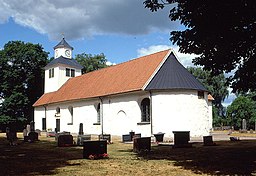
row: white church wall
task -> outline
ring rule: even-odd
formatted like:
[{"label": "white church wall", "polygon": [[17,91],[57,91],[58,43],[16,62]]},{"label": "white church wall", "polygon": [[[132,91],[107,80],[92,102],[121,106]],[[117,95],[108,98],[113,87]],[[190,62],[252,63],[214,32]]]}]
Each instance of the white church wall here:
[{"label": "white church wall", "polygon": [[104,104],[103,109],[103,116],[104,120],[103,122],[104,132],[109,134],[118,135],[129,134],[130,131],[134,131],[136,133],[141,133],[142,136],[150,136],[150,124],[146,125],[138,125],[141,121],[140,101],[144,98],[148,98],[149,97],[149,93],[143,93],[139,92],[141,93],[132,93],[115,96],[107,97],[103,99]]},{"label": "white church wall", "polygon": [[173,91],[169,92],[158,92],[152,94],[152,113],[153,129],[153,133],[157,133],[162,132],[166,133],[165,137],[173,137],[173,131],[190,131],[190,136],[198,136],[209,135],[209,109],[207,103],[208,102],[206,92],[205,95],[205,99],[199,99],[196,91]]}]

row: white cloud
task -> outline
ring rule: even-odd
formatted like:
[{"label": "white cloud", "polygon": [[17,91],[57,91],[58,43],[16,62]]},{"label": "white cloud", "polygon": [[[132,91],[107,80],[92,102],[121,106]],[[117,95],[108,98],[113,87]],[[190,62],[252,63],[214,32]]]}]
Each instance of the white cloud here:
[{"label": "white cloud", "polygon": [[116,63],[112,63],[111,61],[107,61],[106,64],[107,66],[116,65]]},{"label": "white cloud", "polygon": [[225,107],[226,107],[230,105],[237,97],[234,93],[230,92],[233,90],[230,88],[228,88],[229,94],[230,95],[226,98],[225,99],[223,103],[221,104]]},{"label": "white cloud", "polygon": [[34,29],[40,33],[48,35],[51,39],[59,39],[60,34],[63,32],[68,40],[84,38],[90,36],[104,34],[122,34],[133,35],[146,34],[155,31],[163,31],[161,32],[177,29],[179,24],[178,22],[171,22],[168,17],[170,8],[165,8],[153,14],[149,9],[144,9],[143,1],[135,0],[109,0],[105,1],[99,0],[75,0],[77,1],[69,0],[28,0],[24,1],[18,0],[2,0],[0,3],[0,23],[6,22],[9,18],[13,18],[16,23]]},{"label": "white cloud", "polygon": [[194,54],[188,54],[180,53],[178,50],[178,46],[170,47],[172,46],[164,45],[152,45],[146,48],[141,48],[137,50],[138,56],[139,57],[150,54],[160,51],[161,51],[172,48],[177,56],[178,58],[178,59],[184,67],[193,66],[195,66],[192,63],[192,59],[196,57],[196,55]]}]

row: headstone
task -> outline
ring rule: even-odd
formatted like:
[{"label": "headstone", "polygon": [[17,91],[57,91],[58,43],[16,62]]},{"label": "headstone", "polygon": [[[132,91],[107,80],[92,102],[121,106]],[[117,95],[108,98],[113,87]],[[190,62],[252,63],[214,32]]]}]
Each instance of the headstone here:
[{"label": "headstone", "polygon": [[213,140],[212,136],[203,136],[204,147],[205,146],[211,146],[216,145],[213,141]]},{"label": "headstone", "polygon": [[34,128],[35,124],[34,121],[31,121],[30,124],[30,131],[33,132],[35,131],[35,126]]},{"label": "headstone", "polygon": [[108,143],[112,142],[111,141],[111,135],[109,134],[103,134],[102,136],[102,134],[98,136],[99,138],[99,140],[107,140]]},{"label": "headstone", "polygon": [[143,137],[139,138],[134,138],[133,141],[133,150],[134,152],[149,151],[151,150],[151,137]]},{"label": "headstone", "polygon": [[83,135],[84,134],[83,129],[83,123],[80,123],[79,126],[79,135]]},{"label": "headstone", "polygon": [[130,134],[124,134],[126,135],[122,135],[122,142],[128,142],[132,141],[131,138]]},{"label": "headstone", "polygon": [[58,147],[64,147],[73,146],[73,136],[72,135],[68,135],[62,134],[64,135],[59,135],[58,137],[57,144],[58,142]]},{"label": "headstone", "polygon": [[107,154],[107,142],[106,140],[102,140],[100,141],[84,141],[83,144],[83,158],[87,158],[88,159],[90,155],[97,156],[104,155],[102,154]]},{"label": "headstone", "polygon": [[55,140],[57,141],[59,136],[64,135],[70,135],[70,132],[63,131],[63,132],[56,133],[55,136]]},{"label": "headstone", "polygon": [[28,124],[26,128],[27,132],[27,136],[31,131],[31,128],[29,124]]},{"label": "headstone", "polygon": [[86,141],[90,141],[91,139],[91,135],[78,135],[77,138],[77,145],[82,146],[83,146],[83,142]]},{"label": "headstone", "polygon": [[34,131],[31,131],[28,135],[28,140],[30,140],[30,142],[33,142],[38,140],[38,133]]},{"label": "headstone", "polygon": [[133,139],[133,138],[135,134],[136,133],[132,131],[130,132],[129,132],[131,139],[132,141]]},{"label": "headstone", "polygon": [[187,147],[192,147],[192,143],[191,145],[188,141],[190,141],[190,132],[188,131],[173,131],[174,135],[174,146],[173,146],[174,148]]},{"label": "headstone", "polygon": [[23,137],[28,136],[27,129],[24,129],[23,132]]},{"label": "headstone", "polygon": [[247,128],[246,119],[242,119],[242,133],[246,133],[247,132]]}]

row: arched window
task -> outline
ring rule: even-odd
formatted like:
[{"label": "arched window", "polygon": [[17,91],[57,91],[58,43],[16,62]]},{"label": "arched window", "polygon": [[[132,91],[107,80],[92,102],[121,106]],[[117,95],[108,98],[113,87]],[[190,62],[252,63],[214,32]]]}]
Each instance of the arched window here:
[{"label": "arched window", "polygon": [[70,123],[69,121],[68,125],[73,125],[73,108],[74,107],[70,106],[68,108],[70,115]]},{"label": "arched window", "polygon": [[100,102],[97,106],[97,123],[100,123],[100,113],[101,115],[100,110]]},{"label": "arched window", "polygon": [[141,103],[141,121],[144,122],[150,122],[150,99],[148,98],[144,98]]}]

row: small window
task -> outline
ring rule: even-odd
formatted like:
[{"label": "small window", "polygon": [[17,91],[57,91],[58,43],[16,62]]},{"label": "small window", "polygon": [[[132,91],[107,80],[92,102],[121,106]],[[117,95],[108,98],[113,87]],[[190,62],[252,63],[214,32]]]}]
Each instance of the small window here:
[{"label": "small window", "polygon": [[66,68],[66,76],[69,77],[75,77],[75,69]]},{"label": "small window", "polygon": [[66,68],[66,76],[69,77],[70,77],[70,69],[68,68]]},{"label": "small window", "polygon": [[75,77],[75,70],[73,69],[71,69],[71,77]]},{"label": "small window", "polygon": [[198,99],[204,99],[204,92],[202,91],[198,91]]},{"label": "small window", "polygon": [[54,76],[54,68],[50,68],[52,69],[49,69],[49,78],[53,78]]},{"label": "small window", "polygon": [[141,121],[144,122],[150,122],[150,99],[148,98],[144,98],[141,103]]},{"label": "small window", "polygon": [[73,107],[71,106],[69,106],[68,111],[69,109],[70,117],[70,123],[69,121],[68,125],[73,125]]}]

